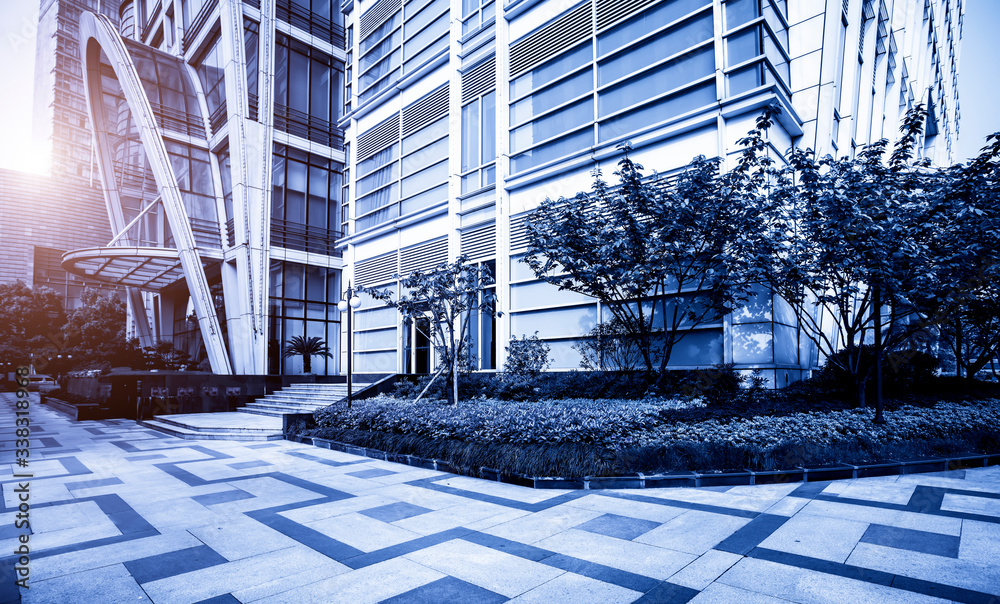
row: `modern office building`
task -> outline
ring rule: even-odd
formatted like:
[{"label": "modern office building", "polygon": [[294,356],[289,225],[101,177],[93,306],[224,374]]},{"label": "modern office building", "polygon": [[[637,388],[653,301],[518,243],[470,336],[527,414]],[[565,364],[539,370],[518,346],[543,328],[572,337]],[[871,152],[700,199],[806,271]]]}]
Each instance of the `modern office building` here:
[{"label": "modern office building", "polygon": [[[525,219],[539,201],[588,189],[595,167],[610,175],[626,139],[640,164],[663,173],[681,168],[697,154],[730,160],[764,105],[781,105],[781,120],[768,134],[775,157],[794,145],[846,156],[868,142],[896,136],[901,116],[919,101],[931,108],[921,152],[938,163],[949,163],[958,128],[957,66],[963,9],[961,0],[511,0],[502,5],[490,0],[127,0],[120,4],[120,24],[89,14],[79,23],[86,86],[113,233],[110,245],[69,252],[62,263],[73,272],[128,285],[136,305],[144,294],[153,312],[144,337],[196,341],[218,373],[300,372],[297,359],[279,359],[280,345],[294,335],[320,336],[335,350],[346,340],[335,305],[349,285],[399,287],[391,277],[465,255],[492,268],[501,317],[484,314],[472,321],[473,365],[485,371],[502,366],[507,339],[537,332],[551,347],[555,368],[574,368],[580,362],[573,345],[607,314],[595,301],[541,283],[520,260],[526,250]],[[686,337],[670,361],[673,367],[706,367],[722,362],[763,369],[773,385],[786,385],[818,362],[781,300],[762,294],[756,303]],[[422,324],[402,324],[396,312],[365,298],[353,321],[354,371],[382,373],[428,371],[433,361]],[[339,373],[347,357],[321,360],[318,373]]]},{"label": "modern office building", "polygon": [[[84,11],[108,12],[117,21],[117,7],[109,11],[108,3],[97,0],[44,0],[40,3],[35,52],[35,82],[32,117],[36,141],[43,144],[51,163],[46,175],[0,169],[0,282],[21,281],[29,285],[48,287],[63,295],[67,311],[76,308],[86,287],[118,291],[112,285],[66,272],[61,265],[62,254],[70,249],[106,243],[110,238],[107,213],[95,171],[92,137],[84,95],[77,26]],[[18,144],[22,141],[5,141],[5,144]]]},{"label": "modern office building", "polygon": [[[894,139],[906,110],[921,101],[931,108],[921,152],[938,163],[948,164],[957,134],[959,111],[956,75],[963,9],[960,0],[568,0],[511,0],[503,4],[489,0],[356,0],[345,5],[349,41],[345,127],[350,178],[348,236],[341,243],[347,266],[345,279],[365,285],[392,285],[391,274],[430,266],[463,253],[494,268],[501,319],[482,315],[471,334],[479,369],[500,367],[507,339],[537,332],[551,347],[555,367],[573,368],[581,361],[573,345],[607,314],[594,300],[540,282],[520,260],[526,248],[525,218],[540,201],[589,189],[595,167],[610,175],[621,155],[615,146],[630,140],[635,161],[664,174],[682,167],[697,154],[731,160],[763,106],[776,102],[783,114],[768,136],[775,156],[794,145],[841,156],[882,137]],[[799,333],[791,312],[780,299],[762,294],[753,304],[685,337],[669,361],[672,367],[697,368],[730,361],[740,368],[761,368],[772,384],[783,386],[817,363],[817,353]],[[427,370],[419,329],[399,324],[392,310],[372,306],[357,313],[356,366],[369,371]]]}]

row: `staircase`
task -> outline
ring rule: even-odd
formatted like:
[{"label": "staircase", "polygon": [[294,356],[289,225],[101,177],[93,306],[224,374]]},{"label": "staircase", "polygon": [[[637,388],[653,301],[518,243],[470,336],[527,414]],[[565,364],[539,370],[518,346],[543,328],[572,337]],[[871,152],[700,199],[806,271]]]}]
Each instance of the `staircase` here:
[{"label": "staircase", "polygon": [[[347,398],[347,383],[299,383],[291,385],[237,409],[240,412],[260,415],[280,417],[290,413],[310,413],[336,402]],[[372,384],[366,383],[354,383],[352,389],[355,394]]]},{"label": "staircase", "polygon": [[[293,413],[310,413],[347,397],[347,384],[336,384],[301,383],[292,385],[248,404],[234,412],[164,415],[157,415],[152,419],[139,422],[143,426],[184,439],[201,440],[265,441],[282,439],[283,415]],[[357,393],[371,384],[365,383],[353,384],[353,392]]]}]

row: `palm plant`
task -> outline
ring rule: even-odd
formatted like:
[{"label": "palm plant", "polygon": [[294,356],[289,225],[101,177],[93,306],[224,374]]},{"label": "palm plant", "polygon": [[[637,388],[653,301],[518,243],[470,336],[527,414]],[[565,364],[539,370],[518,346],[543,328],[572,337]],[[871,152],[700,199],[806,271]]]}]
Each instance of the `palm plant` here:
[{"label": "palm plant", "polygon": [[329,358],[333,357],[328,346],[322,338],[318,337],[305,338],[304,336],[294,336],[286,342],[286,345],[282,352],[282,358],[302,355],[303,359],[303,367],[304,373],[308,374],[312,372],[311,361],[312,356],[317,355]]}]

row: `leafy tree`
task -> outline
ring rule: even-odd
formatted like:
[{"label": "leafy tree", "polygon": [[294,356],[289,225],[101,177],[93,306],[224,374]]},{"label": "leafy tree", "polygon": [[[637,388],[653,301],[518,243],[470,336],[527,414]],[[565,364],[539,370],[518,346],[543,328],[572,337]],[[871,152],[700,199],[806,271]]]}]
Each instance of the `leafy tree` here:
[{"label": "leafy tree", "polygon": [[323,339],[319,337],[312,337],[306,338],[302,336],[292,336],[288,341],[282,353],[282,358],[286,358],[294,356],[302,356],[303,360],[303,371],[307,374],[312,373],[312,366],[311,362],[312,356],[320,356],[332,358],[333,356],[329,348]]},{"label": "leafy tree", "polygon": [[92,369],[97,368],[108,369],[114,366],[138,366],[141,362],[141,354],[138,354],[137,346],[129,343],[126,333],[127,314],[125,303],[113,295],[104,295],[99,290],[87,288],[81,296],[81,306],[70,312],[62,331],[66,341],[70,344],[73,357],[73,369]]},{"label": "leafy tree", "polygon": [[619,187],[611,189],[595,169],[592,191],[579,193],[573,198],[545,199],[527,220],[529,251],[524,260],[540,280],[599,300],[637,350],[647,371],[665,370],[675,345],[699,326],[716,321],[748,299],[752,284],[760,278],[757,273],[766,240],[757,236],[765,231],[760,205],[770,163],[765,136],[777,109],[767,108],[758,120],[755,129],[741,142],[743,149],[736,169],[720,175],[720,160],[696,157],[675,180],[643,177],[642,168],[628,157],[629,145],[622,145],[625,155],[618,165]]},{"label": "leafy tree", "polygon": [[396,300],[392,291],[367,288],[359,289],[399,311],[405,321],[412,321],[424,317],[428,317],[431,329],[430,339],[441,364],[435,379],[442,374],[450,376],[449,403],[458,404],[458,373],[462,360],[462,352],[467,339],[473,309],[489,312],[493,312],[493,299],[484,288],[493,283],[493,278],[485,265],[471,264],[467,256],[463,255],[453,262],[440,264],[430,272],[414,271],[405,277],[395,275],[404,294]]},{"label": "leafy tree", "polygon": [[[880,372],[883,351],[897,348],[919,328],[920,307],[916,296],[931,284],[946,289],[939,264],[942,258],[935,246],[941,243],[931,220],[949,220],[949,213],[937,204],[942,175],[914,157],[927,112],[919,105],[909,112],[901,128],[903,135],[891,150],[884,139],[861,149],[855,158],[816,157],[810,149],[791,149],[788,168],[776,174],[775,197],[781,203],[771,206],[772,235],[776,235],[774,263],[769,275],[773,288],[792,306],[805,335],[813,341],[822,354],[853,378],[858,405],[865,405],[866,384],[872,371]],[[861,345],[874,342],[874,362],[866,362]],[[880,391],[876,398],[876,422],[883,422]]]},{"label": "leafy tree", "polygon": [[6,362],[17,363],[28,363],[33,352],[37,371],[44,371],[45,359],[65,351],[67,344],[61,330],[65,320],[62,297],[51,289],[43,287],[32,288],[19,281],[14,283],[0,284],[0,349],[6,358]]},{"label": "leafy tree", "polygon": [[923,318],[918,324],[920,331],[908,342],[910,350],[917,350],[936,333],[955,357],[957,374],[972,378],[1000,352],[1000,158],[1000,132],[986,137],[987,144],[971,163],[933,172],[935,189],[925,197],[917,223],[922,227],[918,235],[928,252],[929,262],[914,292],[914,304]]}]

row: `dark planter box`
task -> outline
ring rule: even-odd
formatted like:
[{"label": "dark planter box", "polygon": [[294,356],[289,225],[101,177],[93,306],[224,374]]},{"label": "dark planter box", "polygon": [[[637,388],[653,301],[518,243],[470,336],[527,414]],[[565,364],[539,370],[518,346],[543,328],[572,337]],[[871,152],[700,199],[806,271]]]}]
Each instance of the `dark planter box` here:
[{"label": "dark planter box", "polygon": [[899,460],[901,466],[900,470],[900,474],[906,474],[932,472],[947,471],[947,463],[945,459],[937,458],[915,458],[917,459]]},{"label": "dark planter box", "polygon": [[643,478],[637,475],[631,475],[629,476],[597,477],[584,477],[588,489],[609,489],[632,488],[642,488]]},{"label": "dark planter box", "polygon": [[435,460],[435,468],[437,471],[446,472],[454,474],[460,474],[460,472],[448,462],[440,460]]},{"label": "dark planter box", "polygon": [[662,475],[644,476],[645,488],[696,487],[696,475],[692,472],[680,473]]},{"label": "dark planter box", "polygon": [[849,479],[854,477],[854,466],[832,465],[826,466],[804,467],[805,473],[804,481],[809,482],[826,481],[830,480]]},{"label": "dark planter box", "polygon": [[753,480],[753,484],[761,485],[766,484],[782,484],[802,482],[806,473],[801,469],[788,469],[786,470],[752,471]]},{"label": "dark planter box", "polygon": [[857,478],[871,477],[892,476],[900,474],[900,466],[898,462],[892,461],[878,462],[857,466]]},{"label": "dark planter box", "polygon": [[584,483],[583,479],[560,478],[534,478],[534,488],[543,489],[584,489]]},{"label": "dark planter box", "polygon": [[697,474],[697,485],[701,487],[718,486],[742,486],[752,484],[752,474],[749,472],[725,472],[721,473]]},{"label": "dark planter box", "polygon": [[490,468],[484,467],[480,467],[480,474],[483,479],[494,481],[499,481],[500,477],[500,473],[496,470]]},{"label": "dark planter box", "polygon": [[534,478],[517,474],[510,474],[504,473],[499,476],[500,482],[534,488]]},{"label": "dark planter box", "polygon": [[996,465],[1000,465],[1000,453],[995,454],[991,454],[986,456],[986,465],[989,466]]},{"label": "dark planter box", "polygon": [[947,470],[953,470],[983,467],[985,464],[985,456],[977,454],[967,454],[950,457],[947,461]]}]

